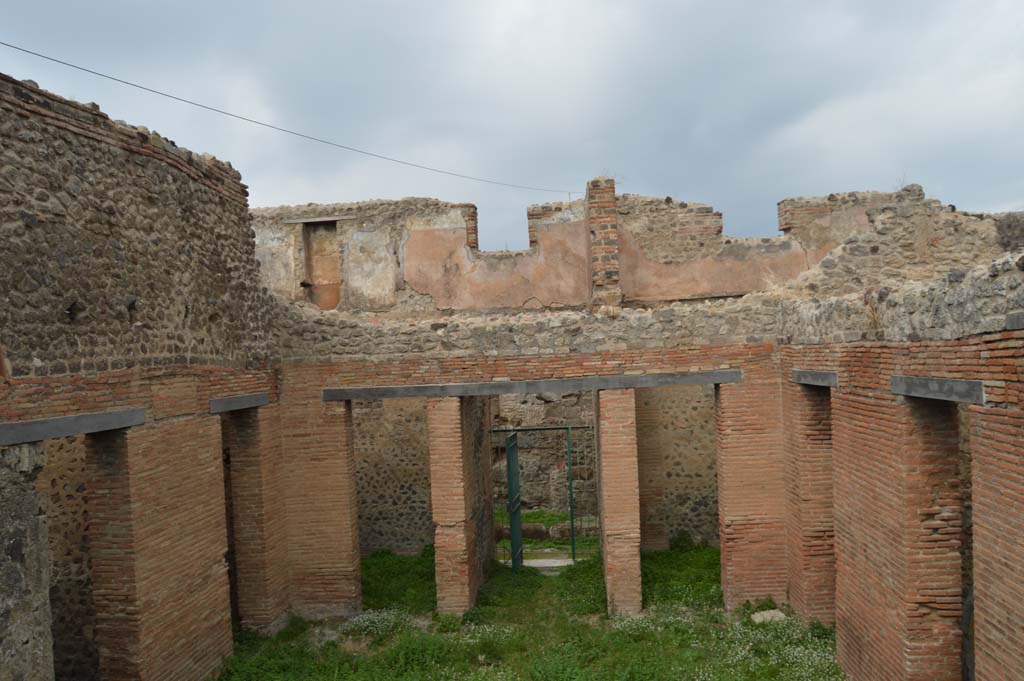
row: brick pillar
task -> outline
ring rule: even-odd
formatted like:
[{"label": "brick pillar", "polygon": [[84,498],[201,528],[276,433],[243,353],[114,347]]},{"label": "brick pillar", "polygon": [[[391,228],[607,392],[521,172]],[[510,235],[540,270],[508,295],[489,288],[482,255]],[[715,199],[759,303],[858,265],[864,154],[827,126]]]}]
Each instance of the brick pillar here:
[{"label": "brick pillar", "polygon": [[486,496],[491,495],[486,483],[479,480],[479,472],[471,443],[476,434],[470,430],[476,426],[464,422],[464,414],[471,410],[469,398],[430,398],[427,403],[427,424],[430,461],[431,497],[435,536],[437,610],[442,613],[461,614],[473,607],[483,574],[491,533]]},{"label": "brick pillar", "polygon": [[906,634],[904,654],[907,681],[958,681],[961,677],[961,659],[962,567],[960,550],[962,531],[962,498],[958,468],[959,450],[958,416],[956,404],[931,400],[909,399],[903,440],[901,475],[904,488],[902,515],[906,581],[903,591]]},{"label": "brick pillar", "polygon": [[1021,509],[1024,498],[1024,411],[1017,409],[972,407],[971,419],[972,471],[973,478],[972,495],[974,526],[974,616],[976,678],[994,681],[1014,681],[1024,669],[1024,543],[1024,514]]},{"label": "brick pillar", "polygon": [[238,606],[242,627],[270,634],[280,630],[287,623],[287,601],[288,573],[285,515],[280,511],[283,505],[278,424],[278,404],[226,413],[222,417],[223,445],[230,450],[230,481],[233,515],[231,520],[236,569]]},{"label": "brick pillar", "polygon": [[45,461],[45,455],[38,443],[0,448],[0,574],[4,577],[3,592],[0,596],[0,678],[28,681],[53,681],[54,675],[50,601],[50,558],[46,515],[42,511],[42,501],[35,487],[35,480]]},{"label": "brick pillar", "polygon": [[833,510],[831,392],[827,387],[799,385],[788,381],[784,383],[785,397],[783,404],[787,440],[785,468],[787,553],[788,561],[788,601],[799,616],[831,624],[834,620],[835,566]]},{"label": "brick pillar", "polygon": [[642,610],[642,599],[640,553],[641,530],[640,511],[640,494],[635,393],[633,389],[603,390],[597,392],[595,408],[598,430],[598,475],[601,542],[609,614],[636,614]]},{"label": "brick pillar", "polygon": [[322,402],[315,398],[310,403],[290,405],[288,413],[297,419],[288,425],[293,436],[288,443],[290,475],[289,531],[290,595],[293,611],[300,616],[312,619],[349,615],[361,609],[360,555],[358,531],[358,507],[352,427],[352,406],[350,401]]},{"label": "brick pillar", "polygon": [[129,464],[126,431],[112,431],[86,437],[89,490],[87,509],[89,516],[89,558],[95,610],[95,641],[98,649],[100,675],[105,681],[124,681],[141,678],[140,642],[142,621],[140,600],[137,586],[137,566],[135,510],[131,490],[134,478]]},{"label": "brick pillar", "polygon": [[770,597],[779,603],[785,602],[786,586],[785,498],[780,388],[778,381],[754,377],[753,368],[745,370],[744,383],[721,384],[716,390],[717,420],[719,508],[723,594],[726,608],[731,609],[745,602]]},{"label": "brick pillar", "polygon": [[667,511],[665,497],[665,470],[664,459],[672,444],[669,440],[680,435],[674,430],[664,429],[662,410],[664,397],[671,396],[676,386],[668,386],[664,388],[649,388],[636,390],[636,426],[638,453],[639,485],[641,523],[641,548],[645,550],[668,550],[669,538],[665,520]]},{"label": "brick pillar", "polygon": [[476,206],[471,204],[465,204],[464,218],[466,227],[467,246],[472,250],[479,250],[478,223],[478,210]]},{"label": "brick pillar", "polygon": [[836,633],[838,662],[851,678],[873,681],[954,681],[960,679],[961,560],[961,495],[959,490],[957,413],[955,405],[937,401],[896,398],[875,393],[849,394],[845,391],[833,395],[833,435],[836,579]]},{"label": "brick pillar", "polygon": [[612,178],[603,177],[590,180],[587,187],[586,206],[586,218],[590,233],[591,272],[592,278],[592,302],[597,305],[619,306],[622,301],[620,281],[618,217],[615,194],[615,184]]}]

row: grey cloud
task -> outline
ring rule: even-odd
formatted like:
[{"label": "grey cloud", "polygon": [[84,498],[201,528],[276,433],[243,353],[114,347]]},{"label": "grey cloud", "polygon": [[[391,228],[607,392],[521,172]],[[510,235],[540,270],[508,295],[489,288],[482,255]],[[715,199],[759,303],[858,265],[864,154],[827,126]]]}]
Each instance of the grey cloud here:
[{"label": "grey cloud", "polygon": [[[154,3],[97,1],[90,3],[24,3],[5,9],[4,40],[254,117],[371,150],[465,173],[580,192],[589,176],[613,174],[621,190],[709,202],[723,211],[730,234],[774,234],[776,200],[789,196],[868,188],[891,189],[902,180],[921,182],[931,194],[970,210],[1024,208],[1024,178],[1019,169],[1024,150],[1019,121],[1024,120],[1024,5],[1011,1],[805,2],[474,2]],[[110,115],[155,129],[185,146],[230,160],[244,174],[255,205],[424,195],[479,204],[484,247],[523,247],[526,238],[525,205],[565,196],[506,190],[402,168],[225,119],[3,49],[0,69],[76,99],[98,102]]]}]

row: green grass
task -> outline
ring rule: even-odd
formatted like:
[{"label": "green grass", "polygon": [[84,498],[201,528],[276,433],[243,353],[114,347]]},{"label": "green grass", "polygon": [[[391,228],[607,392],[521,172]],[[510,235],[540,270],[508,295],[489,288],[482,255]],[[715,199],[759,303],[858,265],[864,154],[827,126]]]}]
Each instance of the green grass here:
[{"label": "green grass", "polygon": [[[667,552],[643,555],[645,616],[607,619],[600,559],[583,561],[550,578],[526,568],[517,573],[498,565],[480,593],[477,606],[463,617],[413,618],[434,600],[431,551],[414,558],[375,554],[364,561],[364,598],[376,608],[342,625],[314,627],[297,620],[273,639],[243,633],[222,681],[374,681],[439,679],[553,681],[575,680],[616,681],[683,679],[695,681],[838,681],[843,678],[832,661],[834,645],[831,630],[820,626],[808,627],[794,620],[756,625],[748,618],[755,606],[743,608],[738,616],[722,612],[717,549],[680,544]],[[398,589],[384,587],[391,579],[398,579]]]},{"label": "green grass", "polygon": [[[525,510],[521,512],[521,518],[523,523],[541,524],[548,528],[561,523],[567,523],[571,520],[568,512],[558,512],[540,509],[535,510]],[[494,509],[495,525],[501,525],[508,526],[509,522],[509,517],[507,509],[499,507]]]},{"label": "green grass", "polygon": [[436,596],[434,566],[434,546],[426,546],[418,556],[401,556],[385,551],[374,552],[363,560],[361,573],[364,610],[371,610],[395,608],[414,614],[430,613],[436,606]]}]

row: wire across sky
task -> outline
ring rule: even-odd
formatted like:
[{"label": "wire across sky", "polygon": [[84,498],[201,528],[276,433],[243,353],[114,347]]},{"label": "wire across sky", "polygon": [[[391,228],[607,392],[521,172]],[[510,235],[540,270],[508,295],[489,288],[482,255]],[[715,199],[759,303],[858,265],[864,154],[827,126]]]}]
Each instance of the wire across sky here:
[{"label": "wire across sky", "polygon": [[472,181],[510,188],[531,191],[573,195],[572,191],[505,182],[447,170],[413,162],[373,152],[261,121],[123,79],[6,42],[0,41],[2,46],[99,77],[140,90],[235,119],[307,140],[327,145],[347,151],[421,170]]}]

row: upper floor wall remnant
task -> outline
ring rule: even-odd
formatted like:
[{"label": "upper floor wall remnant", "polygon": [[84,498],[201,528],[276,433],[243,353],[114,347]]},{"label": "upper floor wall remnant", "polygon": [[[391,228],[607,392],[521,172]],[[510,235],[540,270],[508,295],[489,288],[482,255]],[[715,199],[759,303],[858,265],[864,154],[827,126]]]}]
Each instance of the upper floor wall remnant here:
[{"label": "upper floor wall remnant", "polygon": [[[852,264],[846,283],[876,282],[886,276],[919,279],[935,276],[938,268],[964,261],[965,265],[1002,252],[1000,231],[991,217],[966,215],[927,197],[917,184],[896,192],[852,192],[813,198],[784,199],[778,206],[780,237],[743,238],[724,235],[722,214],[706,204],[617,193],[612,178],[591,179],[584,199],[531,206],[528,210],[529,250],[485,252],[478,249],[476,207],[420,198],[340,204],[253,209],[258,254],[265,284],[282,299],[315,303],[320,309],[421,316],[441,311],[633,306],[740,296],[793,282],[822,263],[827,270],[837,262]],[[826,271],[809,278],[806,292],[849,289]],[[862,251],[871,258],[850,260]]]}]

